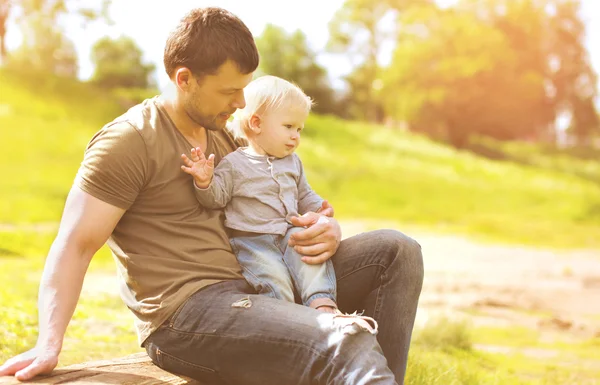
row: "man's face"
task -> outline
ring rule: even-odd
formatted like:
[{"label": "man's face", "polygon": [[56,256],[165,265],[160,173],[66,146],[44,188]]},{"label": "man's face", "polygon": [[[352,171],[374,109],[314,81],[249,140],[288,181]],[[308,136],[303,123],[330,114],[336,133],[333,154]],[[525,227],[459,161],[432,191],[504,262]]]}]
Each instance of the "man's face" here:
[{"label": "man's face", "polygon": [[222,65],[214,75],[206,75],[192,79],[191,85],[183,100],[185,112],[194,122],[207,129],[215,131],[220,130],[224,128],[229,117],[237,110],[245,107],[245,102],[243,89],[252,80],[252,73],[246,74],[240,72],[235,62],[228,60]]}]

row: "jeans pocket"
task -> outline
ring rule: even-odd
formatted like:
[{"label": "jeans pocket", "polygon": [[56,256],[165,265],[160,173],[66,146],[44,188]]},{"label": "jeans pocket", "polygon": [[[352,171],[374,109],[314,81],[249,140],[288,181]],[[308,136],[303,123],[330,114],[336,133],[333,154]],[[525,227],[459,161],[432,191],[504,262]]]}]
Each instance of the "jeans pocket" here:
[{"label": "jeans pocket", "polygon": [[156,359],[155,363],[162,369],[174,374],[185,376],[199,381],[203,384],[210,385],[223,385],[225,384],[220,378],[217,372],[213,369],[190,362],[174,356],[161,350],[157,347],[155,347],[155,355]]}]

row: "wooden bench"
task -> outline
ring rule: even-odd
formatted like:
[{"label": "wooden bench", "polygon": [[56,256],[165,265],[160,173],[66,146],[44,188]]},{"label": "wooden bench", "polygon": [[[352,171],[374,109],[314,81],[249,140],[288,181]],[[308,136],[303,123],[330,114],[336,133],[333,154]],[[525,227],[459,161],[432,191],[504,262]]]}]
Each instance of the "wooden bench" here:
[{"label": "wooden bench", "polygon": [[[202,385],[197,381],[172,374],[161,369],[154,365],[146,353],[140,353],[114,360],[97,361],[63,367],[53,371],[51,375],[37,378],[27,383],[40,384],[131,384],[156,385],[168,384],[177,385],[183,384],[194,385]],[[12,377],[0,377],[0,385],[6,385],[23,384]]]}]

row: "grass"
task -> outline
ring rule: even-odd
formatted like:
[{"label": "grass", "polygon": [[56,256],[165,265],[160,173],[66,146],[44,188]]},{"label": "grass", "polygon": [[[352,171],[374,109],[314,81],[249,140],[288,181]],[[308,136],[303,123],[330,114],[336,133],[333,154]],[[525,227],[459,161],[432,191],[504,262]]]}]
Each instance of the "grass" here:
[{"label": "grass", "polygon": [[[401,226],[416,225],[441,232],[467,234],[484,240],[561,248],[600,248],[600,180],[593,180],[594,175],[600,176],[600,162],[565,155],[555,163],[538,160],[532,153],[530,165],[509,160],[495,160],[480,156],[470,151],[460,151],[411,133],[361,123],[345,122],[333,118],[312,117],[307,126],[300,151],[312,186],[335,206],[338,218],[376,218],[396,221]],[[585,162],[586,176],[581,175],[582,163]],[[540,159],[547,159],[550,155],[539,155]]]},{"label": "grass", "polygon": [[[406,384],[411,385],[433,384],[490,385],[503,384],[520,385],[595,385],[600,377],[600,368],[595,360],[595,367],[589,368],[578,364],[581,357],[592,359],[589,354],[597,351],[600,341],[596,339],[587,342],[570,344],[560,343],[551,344],[542,342],[535,332],[526,329],[482,328],[474,328],[464,321],[453,321],[446,318],[433,320],[417,331],[411,349]],[[483,344],[494,344],[504,347],[526,346],[537,349],[555,349],[558,353],[556,357],[550,358],[544,356],[536,357],[522,352],[516,349],[511,353],[489,353],[478,350],[476,346]]]},{"label": "grass", "polygon": [[[312,116],[307,124],[300,152],[313,187],[334,204],[337,216],[346,219],[392,220],[402,226],[418,226],[442,232],[457,232],[488,240],[555,247],[600,247],[600,162],[589,156],[519,145],[485,143],[505,155],[494,160],[469,151],[459,151],[416,135],[373,125],[340,121],[329,117]],[[117,96],[78,82],[17,76],[0,71],[0,189],[0,282],[0,316],[3,326],[0,330],[0,362],[32,346],[37,336],[36,298],[44,257],[54,237],[65,199],[89,139],[105,123],[125,110],[117,101],[140,96],[121,92]],[[574,379],[559,365],[541,363],[526,357],[482,353],[472,348],[474,344],[494,342],[495,331],[472,331],[465,325],[443,320],[416,335],[408,368],[407,384],[586,384],[585,376]],[[131,315],[118,298],[101,292],[91,292],[82,296],[67,335],[60,365],[112,357],[139,351],[133,330]],[[114,275],[115,270],[107,249],[103,248],[92,262],[88,277]],[[593,341],[581,346],[558,346],[580,357],[587,357],[598,345]]]}]

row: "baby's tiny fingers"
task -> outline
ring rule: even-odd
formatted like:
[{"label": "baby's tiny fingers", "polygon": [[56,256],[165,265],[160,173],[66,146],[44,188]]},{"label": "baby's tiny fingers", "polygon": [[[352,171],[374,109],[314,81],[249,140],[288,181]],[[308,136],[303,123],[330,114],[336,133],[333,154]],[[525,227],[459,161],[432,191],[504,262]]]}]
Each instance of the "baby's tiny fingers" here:
[{"label": "baby's tiny fingers", "polygon": [[187,167],[191,167],[193,166],[193,162],[184,154],[183,155],[182,153],[181,158],[183,162]]},{"label": "baby's tiny fingers", "polygon": [[200,159],[200,157],[196,149],[195,148],[191,150],[191,160],[194,162],[198,162]]}]

